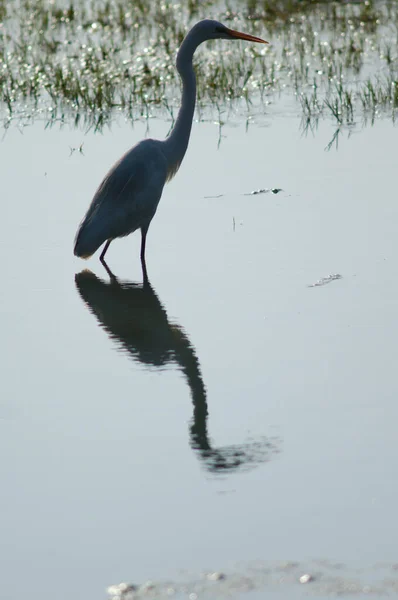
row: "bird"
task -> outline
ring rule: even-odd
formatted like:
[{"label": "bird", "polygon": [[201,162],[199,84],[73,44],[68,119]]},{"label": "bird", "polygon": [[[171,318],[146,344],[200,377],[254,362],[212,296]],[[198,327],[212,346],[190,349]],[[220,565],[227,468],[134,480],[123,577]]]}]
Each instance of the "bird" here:
[{"label": "bird", "polygon": [[174,126],[165,140],[144,139],[134,146],[117,161],[107,174],[98,188],[93,198],[85,216],[80,224],[75,238],[74,253],[77,257],[88,259],[104,244],[99,260],[104,264],[106,252],[114,239],[124,237],[139,229],[141,230],[141,245],[140,256],[144,279],[148,278],[145,259],[146,239],[149,226],[155,214],[166,182],[172,179],[179,169],[188,147],[196,101],[196,79],[193,67],[193,56],[198,46],[206,41],[215,39],[242,40],[265,44],[269,43],[258,37],[231,29],[216,20],[206,19],[194,24],[184,39],[177,54],[176,67],[182,82],[182,101]]}]

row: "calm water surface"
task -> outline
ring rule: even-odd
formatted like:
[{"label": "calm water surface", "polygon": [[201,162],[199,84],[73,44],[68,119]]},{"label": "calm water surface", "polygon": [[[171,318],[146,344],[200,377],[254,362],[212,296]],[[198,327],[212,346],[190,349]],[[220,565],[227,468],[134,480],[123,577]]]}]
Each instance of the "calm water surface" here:
[{"label": "calm water surface", "polygon": [[[168,185],[148,235],[147,261],[151,287],[142,287],[138,234],[112,244],[106,258],[117,280],[110,278],[96,257],[85,263],[72,256],[75,229],[106,169],[131,145],[145,136],[145,125],[119,125],[101,135],[43,129],[42,125],[9,130],[2,143],[2,189],[1,399],[0,408],[2,493],[0,559],[3,566],[2,598],[104,598],[106,586],[125,580],[137,582],[178,577],[180,573],[233,568],[238,563],[256,561],[328,559],[358,566],[397,561],[398,523],[396,513],[398,490],[396,345],[398,337],[396,131],[388,121],[340,140],[339,150],[323,151],[334,131],[324,124],[315,136],[301,136],[296,118],[276,118],[269,126],[225,127],[219,150],[217,126],[207,123],[195,124],[189,151],[179,175]],[[152,121],[149,135],[164,136],[169,125]],[[333,273],[343,277],[324,286],[308,287]],[[278,194],[246,195],[255,189],[283,188]]]}]

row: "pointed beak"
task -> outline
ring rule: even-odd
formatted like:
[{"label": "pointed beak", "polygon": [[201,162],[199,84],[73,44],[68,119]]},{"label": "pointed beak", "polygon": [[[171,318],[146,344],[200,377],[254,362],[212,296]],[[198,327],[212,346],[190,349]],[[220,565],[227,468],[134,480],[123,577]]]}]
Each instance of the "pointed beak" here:
[{"label": "pointed beak", "polygon": [[244,33],[234,30],[227,28],[226,28],[229,35],[234,38],[254,42],[266,44],[270,43],[261,38]]}]

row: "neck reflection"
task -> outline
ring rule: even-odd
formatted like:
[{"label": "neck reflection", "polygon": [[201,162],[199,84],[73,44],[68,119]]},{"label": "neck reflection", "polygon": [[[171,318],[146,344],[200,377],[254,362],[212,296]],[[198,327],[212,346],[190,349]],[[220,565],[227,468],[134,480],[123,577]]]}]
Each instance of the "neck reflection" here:
[{"label": "neck reflection", "polygon": [[270,459],[275,449],[269,440],[265,440],[217,448],[213,447],[208,435],[208,408],[206,390],[195,349],[181,326],[170,322],[165,309],[147,278],[140,284],[127,281],[120,282],[108,269],[110,280],[106,282],[100,279],[90,271],[85,270],[75,275],[75,282],[79,295],[97,319],[101,326],[123,351],[128,353],[133,360],[144,365],[160,368],[175,363],[183,373],[189,387],[193,405],[193,416],[190,426],[190,446],[199,457],[208,471],[215,473],[222,473],[251,468]]}]

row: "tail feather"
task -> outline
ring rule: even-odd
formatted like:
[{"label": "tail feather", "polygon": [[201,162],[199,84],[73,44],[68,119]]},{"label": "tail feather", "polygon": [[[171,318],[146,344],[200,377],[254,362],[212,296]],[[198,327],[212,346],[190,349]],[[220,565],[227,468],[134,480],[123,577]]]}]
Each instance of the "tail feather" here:
[{"label": "tail feather", "polygon": [[80,227],[75,238],[74,255],[81,258],[86,259],[93,255],[102,244],[106,241],[107,237],[103,231],[98,230],[98,227],[93,227],[92,223],[84,221]]}]

